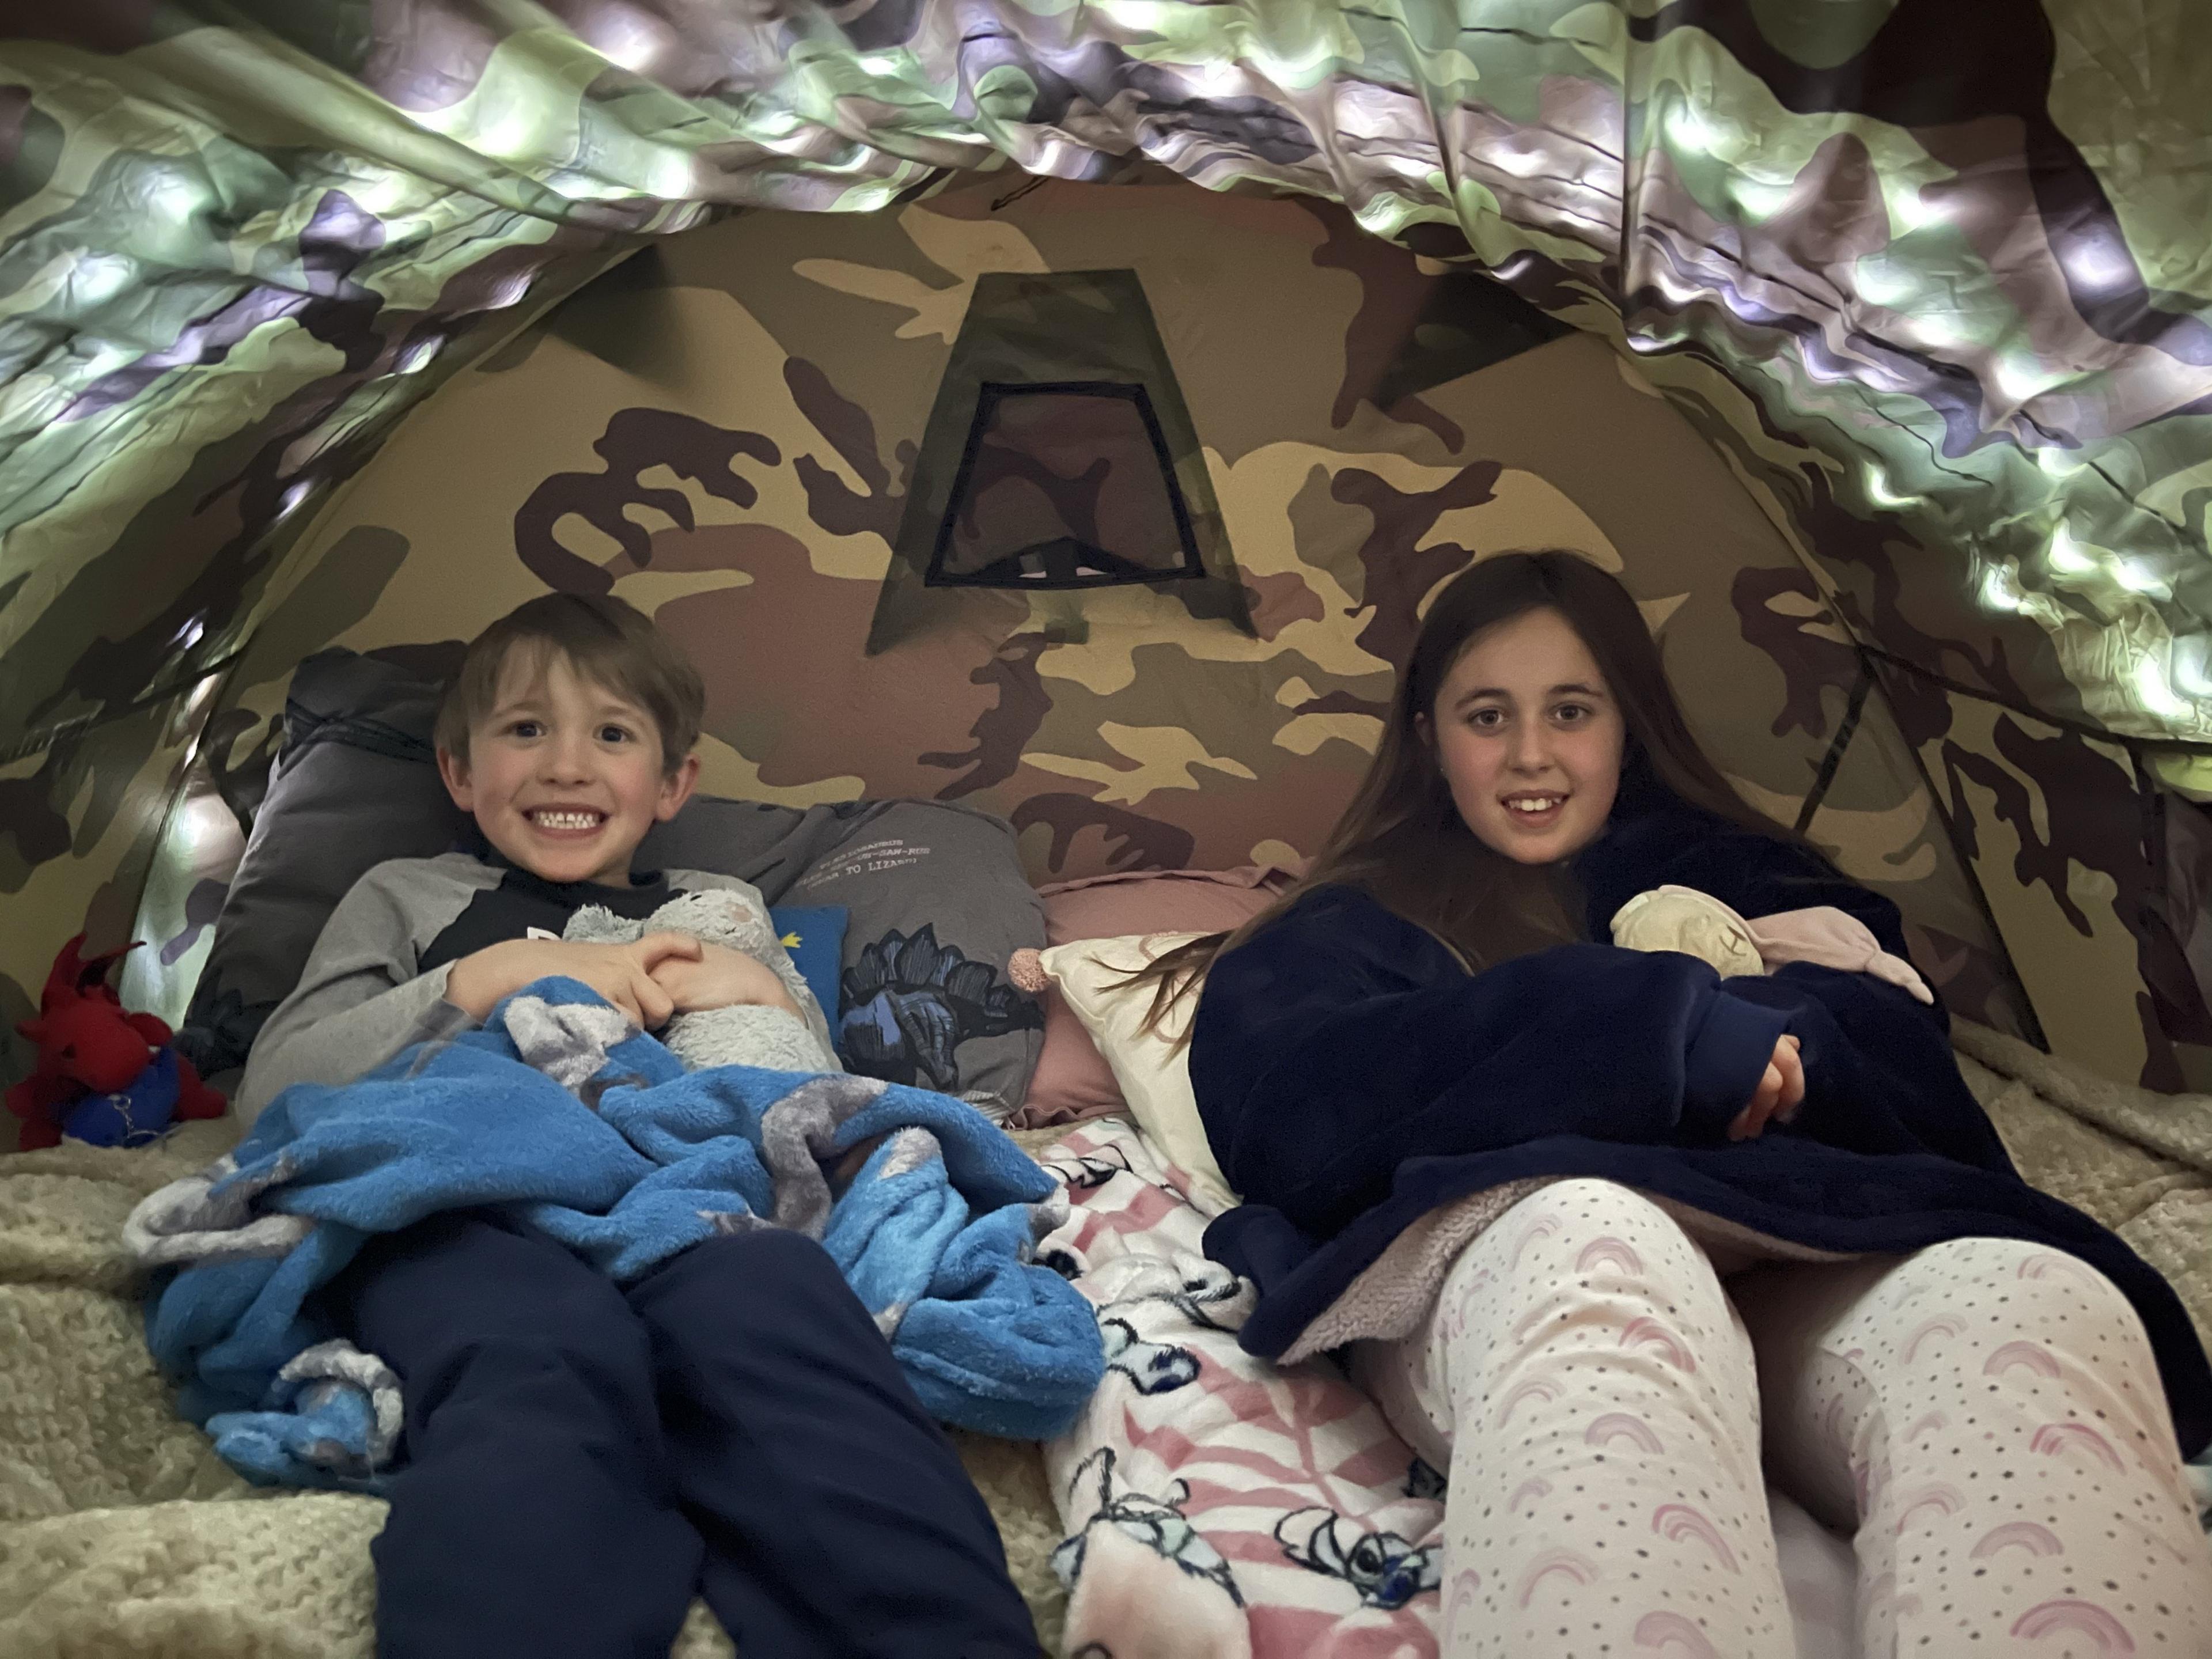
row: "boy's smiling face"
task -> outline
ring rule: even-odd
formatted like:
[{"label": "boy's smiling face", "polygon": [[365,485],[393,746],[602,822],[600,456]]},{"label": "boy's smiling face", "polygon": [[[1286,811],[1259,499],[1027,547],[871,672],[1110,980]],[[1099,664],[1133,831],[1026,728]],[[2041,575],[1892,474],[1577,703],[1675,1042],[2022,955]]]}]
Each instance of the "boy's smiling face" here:
[{"label": "boy's smiling face", "polygon": [[665,766],[661,739],[651,715],[621,696],[582,677],[557,653],[538,663],[519,650],[504,671],[490,714],[470,728],[467,759],[441,750],[440,769],[455,804],[473,817],[488,842],[507,860],[550,882],[627,885],[635,850],[654,823],[672,817],[695,787],[698,762],[688,754],[672,769]]}]

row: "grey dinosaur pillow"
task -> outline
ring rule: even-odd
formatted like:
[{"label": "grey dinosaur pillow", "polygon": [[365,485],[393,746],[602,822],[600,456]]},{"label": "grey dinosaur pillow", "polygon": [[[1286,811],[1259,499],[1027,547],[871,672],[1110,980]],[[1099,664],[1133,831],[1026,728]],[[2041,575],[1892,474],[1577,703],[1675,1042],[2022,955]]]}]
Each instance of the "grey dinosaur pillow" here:
[{"label": "grey dinosaur pillow", "polygon": [[640,865],[726,872],[753,883],[771,906],[838,906],[848,909],[836,1044],[849,1071],[964,1097],[997,1120],[1019,1108],[1042,1047],[1042,1007],[1006,980],[1004,968],[1015,951],[1042,945],[1043,904],[1025,878],[1012,829],[1003,818],[953,804],[909,800],[843,802],[799,810],[698,796],[670,823],[655,828],[639,849]]},{"label": "grey dinosaur pillow", "polygon": [[962,1096],[1001,1121],[1021,1105],[1043,1042],[1043,1007],[1004,976],[1014,951],[1042,945],[1044,907],[1023,872],[1013,830],[1003,818],[948,803],[896,800],[868,803],[846,820],[836,841],[806,858],[803,872],[770,902],[842,906],[848,909],[838,1047],[850,1071]]},{"label": "grey dinosaur pillow", "polygon": [[[1042,903],[1023,875],[1012,829],[1000,818],[946,803],[866,800],[798,809],[700,795],[640,846],[639,867],[689,868],[737,877],[759,887],[767,902],[848,907],[839,1047],[849,1070],[963,1096],[998,1118],[1018,1106],[1042,1043],[1042,1010],[1002,976],[1012,951],[1044,944]],[[303,660],[289,689],[284,739],[179,1040],[204,1074],[241,1065],[260,1026],[295,982],[331,911],[356,880],[385,859],[432,856],[474,841],[473,824],[453,807],[436,774],[431,732],[441,689],[412,659],[393,662],[337,649]]]}]

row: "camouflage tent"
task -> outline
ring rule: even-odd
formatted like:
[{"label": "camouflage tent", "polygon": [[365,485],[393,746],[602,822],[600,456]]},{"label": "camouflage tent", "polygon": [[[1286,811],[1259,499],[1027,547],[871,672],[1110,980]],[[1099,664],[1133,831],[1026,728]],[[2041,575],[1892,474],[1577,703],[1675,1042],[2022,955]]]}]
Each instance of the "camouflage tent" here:
[{"label": "camouflage tent", "polygon": [[1035,0],[27,0],[0,7],[0,1030],[14,1022],[68,934],[143,938],[131,994],[174,1012],[205,951],[293,664],[318,647],[436,648],[547,586],[611,589],[655,611],[709,672],[708,787],[788,803],[895,793],[970,801],[1012,817],[1038,878],[1310,850],[1358,773],[1425,596],[1468,560],[1510,545],[1571,544],[1619,571],[1644,603],[1705,739],[1747,796],[1898,896],[1954,1006],[2127,1079],[2212,1089],[2211,759],[2212,299],[2212,27],[2185,0],[2112,10],[2087,0],[1178,0],[1074,7]]}]

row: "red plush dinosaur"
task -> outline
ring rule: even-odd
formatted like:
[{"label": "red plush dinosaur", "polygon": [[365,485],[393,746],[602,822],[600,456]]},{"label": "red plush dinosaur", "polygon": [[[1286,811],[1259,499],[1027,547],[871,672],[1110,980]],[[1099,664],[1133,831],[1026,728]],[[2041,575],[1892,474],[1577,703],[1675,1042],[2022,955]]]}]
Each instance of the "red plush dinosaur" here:
[{"label": "red plush dinosaur", "polygon": [[39,1016],[19,1024],[16,1030],[39,1045],[37,1064],[30,1075],[6,1092],[7,1109],[24,1121],[19,1144],[25,1151],[54,1146],[64,1133],[100,1145],[137,1145],[155,1138],[173,1121],[216,1117],[225,1110],[225,1097],[203,1083],[191,1062],[173,1048],[172,1028],[154,1015],[126,1012],[107,978],[114,964],[137,945],[85,959],[80,952],[86,935],[81,933],[62,948],[43,990]]}]

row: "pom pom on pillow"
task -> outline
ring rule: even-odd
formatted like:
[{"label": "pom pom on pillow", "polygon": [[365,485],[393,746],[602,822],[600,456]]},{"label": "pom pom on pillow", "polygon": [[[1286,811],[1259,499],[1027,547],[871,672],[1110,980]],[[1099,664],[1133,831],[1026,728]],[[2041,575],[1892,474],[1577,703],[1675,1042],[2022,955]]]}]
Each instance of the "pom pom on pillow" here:
[{"label": "pom pom on pillow", "polygon": [[[1273,865],[1255,865],[1226,872],[1159,871],[1125,872],[1042,888],[1047,945],[1058,946],[1081,940],[1176,932],[1194,935],[1233,930],[1271,906],[1296,878],[1297,872]],[[1124,1104],[1112,1072],[1072,1010],[1051,992],[1041,969],[1029,967],[1035,953],[1024,951],[1009,964],[1009,976],[1018,988],[1043,994],[1045,1024],[1042,1049],[1022,1108],[1012,1127],[1040,1127],[1082,1121],[1121,1111]]]}]

